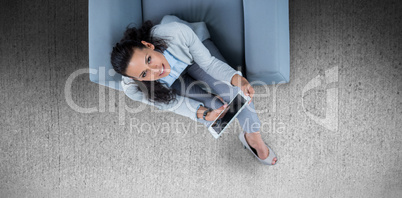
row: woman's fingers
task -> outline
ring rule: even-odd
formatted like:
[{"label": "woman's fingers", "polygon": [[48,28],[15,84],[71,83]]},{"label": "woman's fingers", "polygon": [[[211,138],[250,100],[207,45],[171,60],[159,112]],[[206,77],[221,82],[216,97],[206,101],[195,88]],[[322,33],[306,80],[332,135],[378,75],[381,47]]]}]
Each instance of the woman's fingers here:
[{"label": "woman's fingers", "polygon": [[214,116],[212,117],[217,118],[219,116],[218,120],[219,119],[222,118],[224,116],[225,112],[221,114],[221,116],[218,115],[221,113],[224,109],[225,111],[225,108],[229,105],[225,104],[223,105],[219,108],[215,110],[214,111]]},{"label": "woman's fingers", "polygon": [[224,116],[228,110],[227,105],[226,103],[226,107],[223,107],[225,108],[221,111],[224,111],[219,118],[219,119],[223,117],[224,117]]},{"label": "woman's fingers", "polygon": [[218,97],[218,98],[223,104],[227,104],[226,103],[223,99],[223,98],[219,96],[215,96]]},{"label": "woman's fingers", "polygon": [[209,121],[214,121],[219,115],[228,105],[229,104],[225,104],[220,107],[220,108],[212,110],[213,111],[208,112],[207,117],[206,115],[206,120]]},{"label": "woman's fingers", "polygon": [[251,102],[255,92],[252,86],[248,83],[242,87],[242,90],[245,95],[250,97],[251,98],[249,102],[250,105]]},{"label": "woman's fingers", "polygon": [[250,98],[251,98],[249,102],[249,104],[250,104],[253,98],[255,92],[252,86],[249,84],[249,90],[248,88]]}]

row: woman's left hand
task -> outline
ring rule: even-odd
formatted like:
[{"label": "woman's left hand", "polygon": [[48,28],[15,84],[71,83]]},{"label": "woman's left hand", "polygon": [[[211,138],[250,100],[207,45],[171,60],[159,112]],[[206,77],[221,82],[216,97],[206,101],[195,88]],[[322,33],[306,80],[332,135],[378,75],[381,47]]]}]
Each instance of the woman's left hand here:
[{"label": "woman's left hand", "polygon": [[250,98],[249,104],[251,103],[253,96],[255,92],[253,88],[247,80],[243,77],[237,74],[232,78],[232,85],[239,87],[240,87],[243,92],[246,96],[250,96],[251,100]]}]

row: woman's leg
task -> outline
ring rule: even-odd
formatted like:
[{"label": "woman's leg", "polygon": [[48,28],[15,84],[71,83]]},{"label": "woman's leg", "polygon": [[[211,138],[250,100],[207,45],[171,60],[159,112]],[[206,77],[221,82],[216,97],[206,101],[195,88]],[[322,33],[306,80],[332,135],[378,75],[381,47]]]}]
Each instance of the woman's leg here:
[{"label": "woman's leg", "polygon": [[[219,99],[212,94],[207,92],[202,89],[199,85],[200,82],[194,79],[194,78],[187,74],[183,75],[180,76],[182,77],[178,79],[172,84],[171,88],[176,89],[178,93],[176,94],[188,97],[198,101],[203,102],[206,107],[214,108],[215,107],[221,107],[223,104]],[[197,121],[203,124],[207,127],[213,122],[204,120],[201,118],[202,119],[197,119]]]},{"label": "woman's leg", "polygon": [[[242,90],[238,87],[233,86],[219,80],[217,80],[205,72],[200,66],[196,63],[188,67],[188,74],[201,83],[203,82],[207,84],[209,88],[210,88],[217,94],[222,97],[225,102],[229,103],[237,94],[237,93]],[[243,130],[249,133],[259,132],[260,130],[261,123],[256,112],[255,113],[254,105],[253,101],[238,114],[237,118]],[[216,109],[223,105],[223,103],[212,103],[216,105],[210,108]]]},{"label": "woman's leg", "polygon": [[[241,89],[217,80],[208,74],[196,64],[194,64],[189,66],[188,70],[188,74],[184,75],[173,83],[172,88],[179,90],[180,94],[203,102],[208,107],[216,109],[222,106],[222,102],[211,94],[205,91],[196,84],[201,83],[205,83],[226,102],[231,101]],[[243,130],[247,132],[245,136],[246,140],[250,146],[256,149],[258,156],[262,159],[266,159],[269,155],[269,151],[261,137],[260,130],[261,123],[255,111],[253,101],[238,114],[237,118]],[[196,120],[208,127],[212,122],[199,119]],[[273,158],[272,164],[275,164],[277,158]]]}]

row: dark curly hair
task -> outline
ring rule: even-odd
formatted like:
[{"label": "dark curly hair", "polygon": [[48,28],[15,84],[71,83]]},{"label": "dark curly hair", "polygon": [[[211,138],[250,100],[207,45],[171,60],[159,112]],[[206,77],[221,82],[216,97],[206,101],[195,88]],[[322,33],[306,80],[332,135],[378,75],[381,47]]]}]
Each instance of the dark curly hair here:
[{"label": "dark curly hair", "polygon": [[[111,63],[115,71],[120,74],[127,77],[131,77],[126,74],[126,70],[128,66],[128,64],[134,53],[134,49],[142,49],[146,47],[141,42],[142,40],[151,43],[155,46],[155,50],[163,53],[168,46],[166,40],[160,38],[152,37],[151,35],[151,31],[154,26],[152,22],[148,20],[144,22],[140,28],[138,29],[134,27],[130,28],[130,23],[126,28],[124,35],[120,42],[115,45],[111,54]],[[141,81],[133,79],[135,84],[137,84],[137,90],[142,92],[146,95],[147,99],[151,102],[161,102],[167,104],[171,101],[176,99],[176,90],[165,87],[161,82],[157,81]]]}]

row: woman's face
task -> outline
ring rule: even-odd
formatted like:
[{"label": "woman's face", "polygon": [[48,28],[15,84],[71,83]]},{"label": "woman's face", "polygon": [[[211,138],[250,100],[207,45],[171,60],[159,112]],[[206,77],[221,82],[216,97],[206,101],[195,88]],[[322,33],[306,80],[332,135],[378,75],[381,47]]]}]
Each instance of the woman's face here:
[{"label": "woman's face", "polygon": [[154,45],[144,41],[140,41],[147,47],[140,49],[136,48],[126,70],[126,74],[136,80],[143,81],[154,81],[161,78],[165,77],[169,75],[171,69],[169,64],[163,54],[159,52],[154,50],[155,49]]}]

